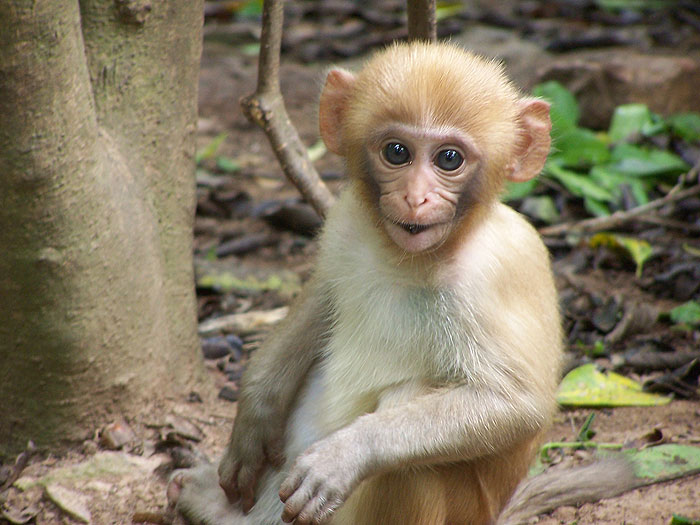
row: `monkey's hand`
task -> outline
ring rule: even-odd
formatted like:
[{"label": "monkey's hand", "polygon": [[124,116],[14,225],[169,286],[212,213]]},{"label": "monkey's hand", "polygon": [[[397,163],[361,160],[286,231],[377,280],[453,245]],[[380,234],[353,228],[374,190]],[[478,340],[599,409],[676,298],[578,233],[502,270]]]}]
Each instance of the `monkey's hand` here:
[{"label": "monkey's hand", "polygon": [[288,523],[293,521],[297,524],[314,524],[319,525],[327,522],[333,514],[346,500],[354,488],[369,474],[370,454],[361,437],[351,427],[347,427],[315,443],[297,458],[287,477],[281,486],[279,494],[281,499],[285,504],[282,520]]},{"label": "monkey's hand", "polygon": [[249,512],[255,503],[255,492],[260,476],[268,466],[279,467],[284,463],[283,443],[284,433],[284,419],[271,410],[262,415],[262,410],[247,410],[245,405],[241,402],[229,443],[218,467],[219,483],[231,503],[239,501],[243,512]]}]

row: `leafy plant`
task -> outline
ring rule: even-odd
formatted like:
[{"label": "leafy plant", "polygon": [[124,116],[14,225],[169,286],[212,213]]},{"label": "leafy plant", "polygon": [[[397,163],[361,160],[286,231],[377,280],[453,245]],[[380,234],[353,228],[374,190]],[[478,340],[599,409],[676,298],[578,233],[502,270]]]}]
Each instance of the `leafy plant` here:
[{"label": "leafy plant", "polygon": [[227,133],[221,133],[214,138],[202,149],[198,151],[195,156],[195,161],[197,165],[201,164],[202,162],[215,156],[219,148],[227,137]]},{"label": "leafy plant", "polygon": [[669,313],[671,321],[677,324],[684,324],[692,326],[700,326],[700,303],[691,300],[672,309]]},{"label": "leafy plant", "polygon": [[539,456],[539,462],[550,462],[549,451],[557,449],[571,449],[578,450],[582,449],[615,450],[622,449],[623,445],[616,443],[604,443],[596,442],[592,440],[596,433],[592,426],[595,417],[595,413],[591,412],[586,419],[584,423],[579,430],[574,441],[568,441],[548,442],[542,445]]},{"label": "leafy plant", "polygon": [[[535,86],[532,93],[549,101],[552,124],[552,151],[543,171],[543,176],[559,184],[575,198],[581,200],[588,213],[594,216],[605,216],[616,210],[648,203],[653,192],[670,183],[691,167],[674,152],[656,146],[650,138],[664,133],[670,139],[692,142],[700,141],[700,115],[693,113],[678,114],[665,118],[652,112],[644,104],[627,104],[616,108],[607,131],[596,132],[579,125],[581,110],[573,94],[558,82],[552,81]],[[542,186],[535,184],[510,184],[503,200],[521,199],[539,191]]]},{"label": "leafy plant", "polygon": [[653,249],[650,244],[646,241],[615,234],[602,232],[595,235],[590,239],[589,243],[592,248],[603,246],[622,252],[632,259],[636,265],[636,277],[641,277],[644,263],[653,255]]},{"label": "leafy plant", "polygon": [[593,407],[640,406],[657,406],[667,404],[672,400],[668,397],[643,392],[640,384],[628,378],[613,372],[604,373],[597,369],[594,364],[586,364],[574,369],[565,376],[560,384],[557,396],[558,403],[564,406]]}]

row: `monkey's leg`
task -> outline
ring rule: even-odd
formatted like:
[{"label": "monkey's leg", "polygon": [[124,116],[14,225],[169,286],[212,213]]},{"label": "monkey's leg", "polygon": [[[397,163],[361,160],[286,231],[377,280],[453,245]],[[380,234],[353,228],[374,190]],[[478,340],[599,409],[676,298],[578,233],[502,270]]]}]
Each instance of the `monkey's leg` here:
[{"label": "monkey's leg", "polygon": [[[337,512],[332,525],[358,524],[375,525],[394,523],[417,525],[450,525],[455,524],[485,525],[493,523],[515,489],[526,473],[539,437],[529,437],[507,449],[490,456],[468,461],[458,461],[429,465],[416,466],[378,475],[363,482]],[[401,404],[426,391],[425,387],[417,383],[409,382],[384,391],[377,407],[378,412]]]},{"label": "monkey's leg", "polygon": [[278,488],[284,475],[281,471],[268,471],[260,480],[260,489],[255,505],[248,515],[244,514],[238,505],[229,503],[220,485],[216,465],[206,464],[191,469],[174,472],[168,486],[168,498],[171,503],[176,503],[176,510],[190,521],[194,525],[282,525],[281,516],[283,506],[278,496]]},{"label": "monkey's leg", "polygon": [[174,472],[169,482],[167,491],[169,502],[175,505],[176,510],[194,525],[253,525],[237,506],[229,503],[223,491],[218,484],[218,477],[216,466],[211,464],[205,464],[191,469]]},{"label": "monkey's leg", "polygon": [[429,469],[405,469],[376,476],[363,482],[355,491],[348,500],[337,512],[332,521],[332,525],[375,525],[390,524],[415,525],[442,525],[446,523],[447,510],[444,486],[438,475]]},{"label": "monkey's leg", "polygon": [[529,443],[523,443],[511,450],[503,451],[500,455],[467,462],[455,462],[436,465],[407,468],[376,476],[362,483],[335,516],[332,525],[348,525],[352,524],[375,525],[398,523],[409,525],[487,525],[493,523],[510,496],[526,473],[531,457]]}]

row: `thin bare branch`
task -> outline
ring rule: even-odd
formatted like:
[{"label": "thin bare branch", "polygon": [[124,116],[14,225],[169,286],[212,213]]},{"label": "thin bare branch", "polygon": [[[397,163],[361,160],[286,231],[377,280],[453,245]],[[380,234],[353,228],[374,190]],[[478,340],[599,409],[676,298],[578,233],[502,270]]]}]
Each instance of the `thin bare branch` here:
[{"label": "thin bare branch", "polygon": [[264,2],[262,21],[261,42],[259,56],[259,67],[257,87],[257,93],[272,93],[276,94],[280,92],[279,80],[280,55],[283,27],[284,1],[270,0]]},{"label": "thin bare branch", "polygon": [[629,210],[618,211],[608,216],[588,219],[577,222],[572,222],[546,227],[539,229],[540,234],[544,236],[555,236],[573,232],[578,233],[584,233],[616,228],[641,216],[673,202],[677,202],[700,193],[700,184],[696,184],[682,191],[685,181],[691,181],[697,178],[700,164],[696,164],[665,196]]},{"label": "thin bare branch", "polygon": [[263,4],[262,27],[257,89],[255,93],[241,100],[241,106],[248,119],[260,126],[265,132],[285,174],[298,189],[307,202],[324,218],[334,201],[334,197],[320,177],[309,158],[306,148],[289,118],[279,86],[279,71],[283,18],[283,0],[265,0]]},{"label": "thin bare branch", "polygon": [[408,31],[408,36],[409,40],[436,41],[437,37],[436,20],[436,0],[407,0]]}]

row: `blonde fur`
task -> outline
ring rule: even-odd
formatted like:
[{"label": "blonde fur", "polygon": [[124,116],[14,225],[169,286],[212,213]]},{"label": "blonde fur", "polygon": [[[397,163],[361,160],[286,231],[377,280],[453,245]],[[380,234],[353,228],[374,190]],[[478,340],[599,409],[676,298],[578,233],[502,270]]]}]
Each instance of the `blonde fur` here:
[{"label": "blonde fur", "polygon": [[[345,155],[351,180],[325,223],[315,274],[283,328],[256,353],[243,381],[241,401],[229,448],[218,470],[225,487],[259,485],[256,503],[248,517],[236,510],[204,510],[196,503],[200,480],[183,484],[180,510],[211,525],[278,524],[284,507],[277,497],[279,487],[290,511],[302,496],[322,510],[306,510],[297,517],[299,522],[365,525],[396,524],[484,524],[493,522],[525,473],[537,442],[553,411],[562,340],[548,254],[535,231],[520,215],[497,201],[496,195],[512,166],[529,163],[527,176],[545,161],[522,144],[548,145],[547,121],[539,104],[525,103],[504,75],[501,66],[446,44],[402,44],[380,53],[355,77],[345,72],[331,72],[321,103],[321,129],[330,148]],[[389,123],[431,131],[458,129],[466,137],[474,157],[461,192],[474,192],[468,208],[456,214],[447,239],[434,249],[407,254],[386,236],[368,168],[368,142],[374,130]],[[276,469],[269,466],[278,455],[287,459]],[[521,142],[522,133],[538,133],[534,139]]]}]

